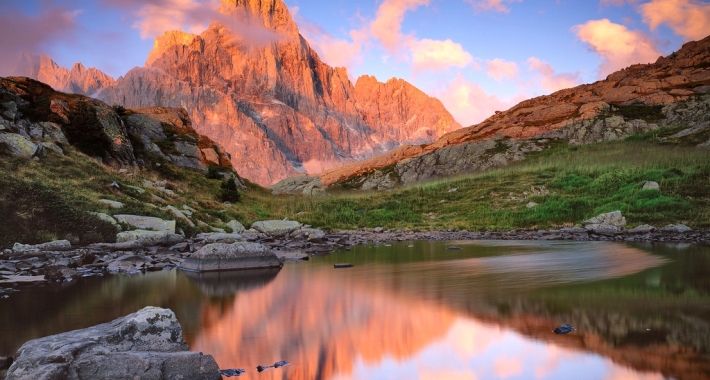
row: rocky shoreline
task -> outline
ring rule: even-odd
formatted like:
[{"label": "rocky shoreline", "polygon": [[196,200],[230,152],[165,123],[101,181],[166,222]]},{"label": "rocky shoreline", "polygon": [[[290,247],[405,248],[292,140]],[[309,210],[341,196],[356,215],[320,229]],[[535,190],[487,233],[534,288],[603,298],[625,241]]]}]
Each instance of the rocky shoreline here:
[{"label": "rocky shoreline", "polygon": [[304,226],[289,232],[267,233],[250,230],[239,233],[208,233],[189,238],[173,235],[171,239],[159,241],[153,240],[136,240],[119,243],[102,243],[76,248],[66,241],[59,241],[32,246],[16,244],[14,249],[5,249],[0,256],[0,299],[7,298],[9,293],[15,292],[19,284],[43,284],[49,282],[68,282],[83,277],[89,277],[120,273],[132,275],[153,271],[168,270],[178,267],[194,253],[207,244],[249,242],[258,243],[270,248],[281,261],[298,260],[307,260],[310,256],[323,255],[362,244],[405,241],[525,240],[570,241],[669,242],[699,244],[710,244],[710,230],[690,230],[680,224],[658,228],[643,226],[628,230],[586,229],[581,227],[543,230],[522,230],[478,232],[472,231],[431,231],[419,232],[398,230],[394,231],[381,228],[328,232]]}]

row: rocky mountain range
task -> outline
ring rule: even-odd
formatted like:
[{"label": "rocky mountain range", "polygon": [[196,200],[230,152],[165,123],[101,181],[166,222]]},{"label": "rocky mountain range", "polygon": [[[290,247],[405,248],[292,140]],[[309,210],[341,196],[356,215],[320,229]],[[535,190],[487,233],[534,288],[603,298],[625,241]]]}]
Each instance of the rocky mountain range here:
[{"label": "rocky mountain range", "polygon": [[86,68],[80,63],[75,63],[71,70],[61,67],[49,57],[45,55],[35,55],[23,54],[20,58],[16,70],[16,75],[27,77],[38,80],[49,85],[56,90],[62,92],[73,93],[95,97],[98,92],[105,87],[113,85],[115,81],[112,77],[95,68]]},{"label": "rocky mountain range", "polygon": [[547,149],[560,142],[574,145],[622,139],[628,136],[664,128],[678,128],[677,133],[667,137],[668,141],[682,139],[700,147],[710,148],[710,36],[699,41],[688,42],[678,51],[651,64],[637,64],[611,74],[604,80],[571,88],[524,101],[504,112],[499,112],[479,124],[448,133],[432,144],[403,146],[377,157],[325,171],[317,176],[294,176],[271,187],[278,193],[301,193],[309,195],[322,193],[323,189],[337,187],[349,189],[380,190],[443,177],[456,176],[502,166],[523,159],[531,153]]},{"label": "rocky mountain range", "polygon": [[247,178],[264,186],[300,173],[312,174],[384,153],[403,144],[428,143],[460,127],[438,99],[432,98],[405,81],[396,78],[383,83],[370,76],[363,76],[353,85],[344,68],[333,68],[324,63],[301,35],[283,0],[222,0],[222,11],[244,24],[264,32],[259,41],[233,30],[227,25],[216,22],[199,35],[178,31],[170,31],[157,38],[144,67],[136,68],[114,81],[78,64],[70,71],[59,67],[48,58],[27,58],[23,75],[43,81],[62,91],[90,94],[109,104],[132,108],[154,106],[186,108],[196,131],[219,143],[232,157],[232,164]]}]

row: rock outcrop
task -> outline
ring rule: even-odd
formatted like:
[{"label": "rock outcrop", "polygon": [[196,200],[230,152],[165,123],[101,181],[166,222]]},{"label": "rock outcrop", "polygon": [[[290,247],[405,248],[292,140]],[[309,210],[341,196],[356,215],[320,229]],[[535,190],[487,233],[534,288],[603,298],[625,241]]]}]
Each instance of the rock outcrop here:
[{"label": "rock outcrop", "polygon": [[258,243],[244,242],[237,242],[232,244],[220,243],[208,244],[192,254],[181,264],[180,269],[188,271],[199,272],[228,271],[234,270],[280,268],[283,264],[272,251],[269,247]]},{"label": "rock outcrop", "polygon": [[530,153],[548,149],[556,140],[575,145],[616,140],[665,127],[687,126],[676,134],[663,139],[667,142],[681,142],[702,147],[710,147],[710,36],[700,41],[687,43],[678,51],[651,64],[637,64],[611,74],[604,80],[563,90],[524,101],[504,112],[498,112],[480,124],[448,133],[432,144],[417,146],[405,146],[378,157],[326,171],[309,178],[300,177],[296,186],[291,178],[271,187],[276,192],[297,193],[314,183],[325,189],[335,186],[351,189],[384,189],[442,177],[466,174],[506,165],[524,158]]},{"label": "rock outcrop", "polygon": [[344,68],[333,68],[323,63],[299,32],[282,0],[250,1],[222,0],[222,9],[258,29],[262,28],[269,41],[255,42],[240,36],[225,25],[214,23],[200,35],[174,31],[158,37],[144,67],[132,70],[100,93],[99,97],[106,102],[132,108],[150,106],[185,107],[192,120],[196,131],[219,143],[231,156],[231,161],[247,179],[266,185],[299,173],[314,173],[383,153],[404,143],[415,144],[431,142],[445,133],[460,128],[438,100],[429,97],[406,82],[395,79],[381,84],[371,77],[362,77],[354,87]]},{"label": "rock outcrop", "polygon": [[32,78],[47,84],[57,91],[79,94],[90,96],[94,96],[102,89],[113,84],[115,79],[95,68],[86,68],[79,62],[75,63],[71,70],[61,67],[49,57],[45,55],[38,55],[22,54],[14,75]]},{"label": "rock outcrop", "polygon": [[181,327],[172,311],[153,307],[147,307],[133,314],[97,326],[33,340],[26,343],[19,349],[17,358],[8,371],[6,380],[44,379],[49,380],[109,379],[125,379],[162,380],[183,378],[201,380],[217,380],[221,378],[217,364],[212,356],[189,351],[187,344],[183,339]]}]

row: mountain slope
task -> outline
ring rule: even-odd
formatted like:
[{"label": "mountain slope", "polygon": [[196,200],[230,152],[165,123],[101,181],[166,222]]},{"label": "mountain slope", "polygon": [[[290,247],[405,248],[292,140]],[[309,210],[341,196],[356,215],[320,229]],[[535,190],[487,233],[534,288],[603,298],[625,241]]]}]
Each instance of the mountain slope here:
[{"label": "mountain slope", "polygon": [[560,142],[575,145],[615,140],[665,127],[679,128],[676,135],[669,136],[670,140],[691,135],[700,140],[695,145],[710,147],[710,92],[710,36],[700,41],[687,43],[678,51],[651,64],[634,65],[609,75],[605,80],[560,91],[524,101],[504,112],[498,112],[480,124],[448,133],[434,143],[420,146],[405,146],[378,157],[326,171],[313,178],[300,178],[297,184],[289,180],[272,187],[279,192],[301,192],[305,187],[343,185],[347,188],[368,189],[384,189],[437,178],[463,175],[505,165],[522,159],[532,152],[545,150]]},{"label": "mountain slope", "polygon": [[[323,62],[300,34],[282,0],[248,1],[222,0],[223,7],[244,23],[270,33],[264,41],[255,42],[252,38],[241,37],[222,24],[214,23],[200,35],[174,31],[158,37],[144,67],[132,70],[98,95],[105,102],[131,107],[153,106],[184,107],[188,111],[197,131],[220,143],[232,156],[232,161],[244,176],[260,184],[269,184],[298,173],[313,173],[383,153],[404,143],[415,144],[430,142],[444,134],[460,127],[439,101],[429,97],[405,81],[395,80],[383,84],[370,77],[361,78],[356,86],[351,83],[344,68],[332,68]],[[388,103],[377,103],[386,98]]]},{"label": "mountain slope", "polygon": [[49,85],[56,91],[92,96],[102,89],[106,87],[114,84],[114,79],[96,68],[86,68],[80,63],[75,63],[71,70],[61,67],[49,57],[45,55],[35,55],[23,54],[18,63],[16,71],[16,75],[34,79]]}]

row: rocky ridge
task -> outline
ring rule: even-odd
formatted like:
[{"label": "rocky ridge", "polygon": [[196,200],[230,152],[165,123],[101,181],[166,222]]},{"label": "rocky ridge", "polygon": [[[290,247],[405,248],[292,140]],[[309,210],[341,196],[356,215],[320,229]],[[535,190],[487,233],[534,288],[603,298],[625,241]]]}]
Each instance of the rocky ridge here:
[{"label": "rocky ridge", "polygon": [[150,106],[185,107],[192,120],[196,130],[222,145],[231,154],[233,163],[247,179],[266,185],[299,173],[314,173],[385,152],[404,143],[415,144],[430,142],[460,126],[437,99],[431,98],[405,81],[395,79],[382,84],[372,77],[362,77],[353,86],[344,68],[333,68],[322,62],[300,33],[282,0],[246,1],[222,0],[223,8],[243,19],[273,33],[273,40],[259,43],[240,37],[222,24],[214,23],[200,35],[173,31],[158,37],[144,67],[133,69],[99,94],[99,98],[110,104],[119,104],[131,108]]},{"label": "rocky ridge", "polygon": [[80,62],[75,63],[71,70],[61,67],[49,57],[45,55],[31,55],[26,53],[21,56],[14,74],[20,76],[32,78],[47,84],[57,91],[85,95],[95,97],[98,92],[104,88],[114,84],[114,78],[95,68],[86,68]]},{"label": "rocky ridge", "polygon": [[710,43],[710,36],[700,41],[686,43],[680,50],[651,64],[632,66],[609,75],[605,80],[564,90],[527,100],[504,112],[498,112],[480,124],[448,133],[432,144],[416,146],[404,146],[378,157],[326,171],[310,178],[288,179],[271,187],[277,193],[303,193],[307,187],[320,189],[339,185],[347,188],[381,190],[437,178],[467,174],[505,165],[523,159],[532,152],[542,151],[560,142],[575,145],[622,139],[628,136],[668,127],[683,127],[667,140],[687,140],[692,145],[710,148]]},{"label": "rocky ridge", "polygon": [[206,172],[210,165],[227,167],[231,166],[229,155],[218,145],[209,139],[196,133],[185,110],[160,107],[151,107],[132,110],[113,108],[98,100],[79,95],[72,95],[55,91],[46,84],[22,77],[0,78],[0,151],[5,155],[29,158],[64,154],[62,146],[72,145],[101,161],[116,167],[149,166],[165,162]]}]

